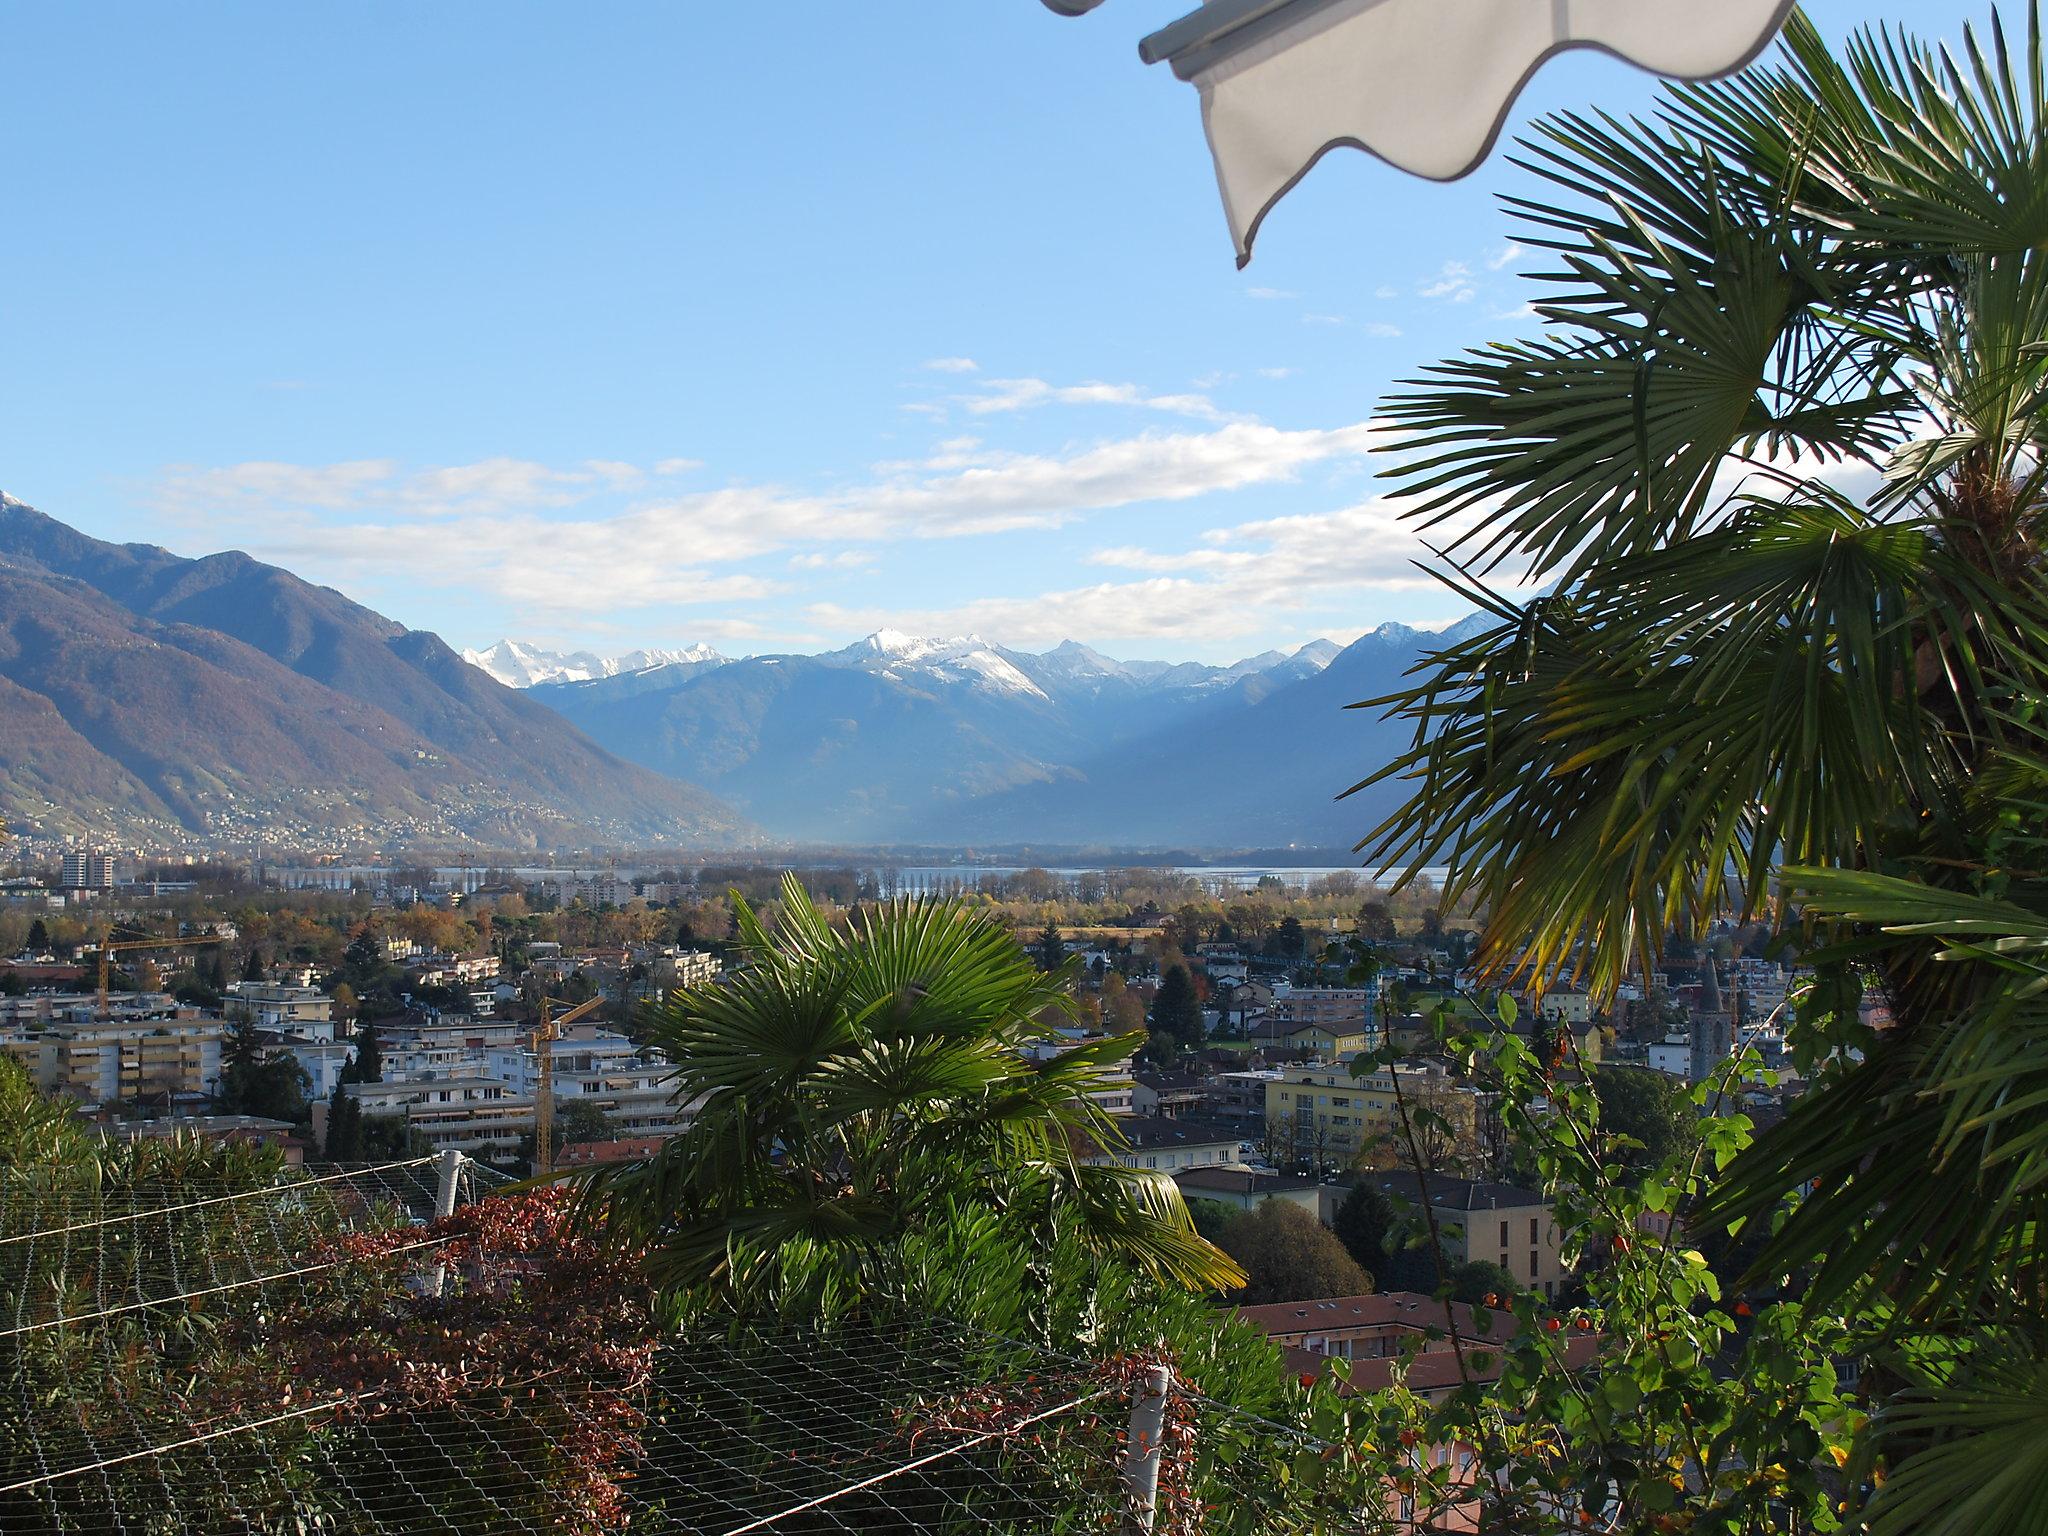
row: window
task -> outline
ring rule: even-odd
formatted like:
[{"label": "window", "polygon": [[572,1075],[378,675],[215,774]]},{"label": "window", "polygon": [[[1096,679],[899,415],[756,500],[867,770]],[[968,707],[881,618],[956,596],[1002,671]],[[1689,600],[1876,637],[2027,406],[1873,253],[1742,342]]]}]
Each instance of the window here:
[{"label": "window", "polygon": [[1539,1272],[1538,1253],[1532,1249],[1529,1254],[1529,1275],[1532,1280],[1537,1279]]},{"label": "window", "polygon": [[1509,1225],[1507,1221],[1503,1220],[1500,1224],[1500,1243],[1502,1247],[1506,1247],[1509,1242]]},{"label": "window", "polygon": [[1531,1218],[1529,1224],[1530,1231],[1529,1240],[1532,1245],[1539,1242],[1539,1218]]}]

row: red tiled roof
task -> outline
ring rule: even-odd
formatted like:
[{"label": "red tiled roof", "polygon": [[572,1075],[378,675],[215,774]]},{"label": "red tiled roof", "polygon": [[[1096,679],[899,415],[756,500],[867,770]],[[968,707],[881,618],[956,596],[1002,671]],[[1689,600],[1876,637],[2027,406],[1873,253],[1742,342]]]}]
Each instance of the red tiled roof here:
[{"label": "red tiled roof", "polygon": [[[1418,1293],[1390,1292],[1257,1305],[1238,1308],[1239,1319],[1271,1335],[1357,1327],[1397,1325],[1419,1328],[1448,1326],[1444,1304]],[[1461,1334],[1476,1335],[1471,1308],[1463,1303],[1449,1303]]]}]

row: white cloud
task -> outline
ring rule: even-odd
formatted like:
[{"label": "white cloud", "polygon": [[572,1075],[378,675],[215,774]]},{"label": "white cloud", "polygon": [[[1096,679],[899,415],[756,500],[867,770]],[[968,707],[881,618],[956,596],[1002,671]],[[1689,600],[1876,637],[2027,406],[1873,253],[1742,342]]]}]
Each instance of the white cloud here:
[{"label": "white cloud", "polygon": [[1256,300],[1269,301],[1293,299],[1299,296],[1295,292],[1268,287],[1257,286],[1247,289],[1247,295]]},{"label": "white cloud", "polygon": [[1472,284],[1470,267],[1465,262],[1447,261],[1436,278],[1418,287],[1417,293],[1420,298],[1458,303],[1469,302],[1477,292]]},{"label": "white cloud", "polygon": [[1498,271],[1508,266],[1525,252],[1525,247],[1514,241],[1509,241],[1487,260],[1489,270]]},{"label": "white cloud", "polygon": [[1281,380],[1291,377],[1299,371],[1291,366],[1278,366],[1276,367],[1263,367],[1256,370],[1260,378],[1271,380]]},{"label": "white cloud", "polygon": [[876,557],[872,552],[859,550],[843,550],[835,552],[816,551],[801,553],[791,557],[788,563],[793,570],[843,570],[867,567],[874,564]]},{"label": "white cloud", "polygon": [[942,442],[924,459],[879,466],[868,481],[815,492],[752,484],[635,500],[614,511],[589,504],[619,494],[614,476],[507,459],[402,472],[385,459],[319,467],[262,463],[167,472],[157,488],[159,508],[218,537],[227,529],[254,552],[381,584],[396,570],[423,586],[482,590],[535,611],[561,611],[751,601],[787,590],[774,577],[729,568],[771,554],[917,538],[949,538],[1065,524],[1093,512],[1285,482],[1316,464],[1362,458],[1373,430],[1369,422],[1331,429],[1285,430],[1254,422],[1229,422],[1206,431],[1144,433],[1049,454],[1011,453],[965,437]]},{"label": "white cloud", "polygon": [[318,467],[258,460],[220,469],[173,465],[164,473],[164,491],[173,498],[197,508],[216,503],[230,508],[234,503],[280,503],[303,507],[338,509],[359,505],[365,494],[396,479],[399,467],[390,459],[347,461]]},{"label": "white cloud", "polygon": [[1073,385],[1056,385],[1038,378],[990,379],[979,393],[960,397],[958,403],[971,413],[979,415],[1020,411],[1049,404],[1068,405],[1111,405],[1151,410],[1209,421],[1231,420],[1206,395],[1198,393],[1172,393],[1152,394],[1133,384],[1089,381]]},{"label": "white cloud", "polygon": [[704,460],[685,457],[672,457],[659,460],[654,467],[656,473],[663,476],[670,476],[684,474],[704,467]]},{"label": "white cloud", "polygon": [[1344,316],[1326,313],[1307,313],[1301,316],[1303,323],[1322,326],[1342,326],[1347,323]]},{"label": "white cloud", "polygon": [[1400,296],[1398,291],[1394,286],[1382,284],[1375,289],[1374,298],[1381,300],[1393,300]]},{"label": "white cloud", "polygon": [[962,356],[930,358],[922,364],[925,369],[938,372],[958,374],[971,373],[979,371],[979,365],[974,359]]},{"label": "white cloud", "polygon": [[1308,620],[1314,613],[1384,611],[1386,596],[1438,588],[1438,583],[1414,563],[1428,555],[1419,533],[1401,520],[1392,500],[1376,498],[1334,511],[1254,521],[1204,534],[1194,547],[1177,551],[1130,546],[1099,550],[1088,563],[1134,574],[1135,579],[1105,581],[1057,591],[978,599],[951,607],[914,611],[815,604],[807,611],[817,626],[841,631],[889,624],[925,633],[981,633],[1018,646],[1049,645],[1071,637],[1198,643],[1306,629],[1352,638],[1361,631]]},{"label": "white cloud", "polygon": [[1403,335],[1402,329],[1398,326],[1383,322],[1369,322],[1364,327],[1365,331],[1371,336],[1383,338],[1397,338]]}]

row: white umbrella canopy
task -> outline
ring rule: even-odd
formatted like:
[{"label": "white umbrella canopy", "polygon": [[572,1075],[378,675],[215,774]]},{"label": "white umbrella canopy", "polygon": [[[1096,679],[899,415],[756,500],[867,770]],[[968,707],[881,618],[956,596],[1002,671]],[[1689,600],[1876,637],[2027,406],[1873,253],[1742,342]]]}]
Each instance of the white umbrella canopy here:
[{"label": "white umbrella canopy", "polygon": [[[1599,48],[1661,75],[1700,80],[1739,68],[1759,53],[1793,9],[1794,0],[1208,0],[1201,9],[1144,39],[1139,50],[1146,62],[1165,62],[1199,91],[1204,122],[1240,268],[1248,262],[1259,225],[1275,203],[1331,148],[1358,147],[1416,175],[1447,181],[1465,174],[1485,159],[1521,87],[1549,56],[1571,47]],[[1043,0],[1063,15],[1083,15],[1102,0]]]}]

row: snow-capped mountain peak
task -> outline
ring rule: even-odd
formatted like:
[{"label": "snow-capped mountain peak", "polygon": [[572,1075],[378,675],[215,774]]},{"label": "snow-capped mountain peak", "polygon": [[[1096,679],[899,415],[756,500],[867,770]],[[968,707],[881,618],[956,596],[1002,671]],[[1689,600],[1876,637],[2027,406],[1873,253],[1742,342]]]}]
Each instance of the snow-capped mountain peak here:
[{"label": "snow-capped mountain peak", "polygon": [[886,627],[839,651],[817,658],[827,663],[858,668],[899,679],[920,674],[948,682],[965,683],[994,692],[1046,698],[1044,692],[998,650],[974,635],[945,638],[919,637]]},{"label": "snow-capped mountain peak", "polygon": [[679,649],[638,649],[617,657],[604,657],[588,651],[563,652],[508,638],[482,650],[464,650],[464,659],[508,686],[523,689],[546,683],[578,682],[678,664],[695,666],[721,662],[725,659],[710,646],[699,643]]}]

